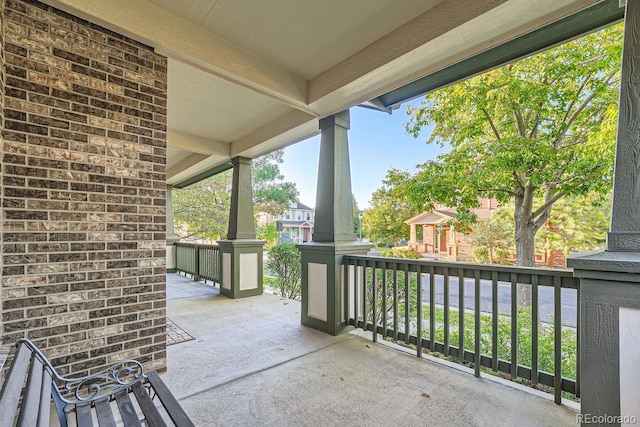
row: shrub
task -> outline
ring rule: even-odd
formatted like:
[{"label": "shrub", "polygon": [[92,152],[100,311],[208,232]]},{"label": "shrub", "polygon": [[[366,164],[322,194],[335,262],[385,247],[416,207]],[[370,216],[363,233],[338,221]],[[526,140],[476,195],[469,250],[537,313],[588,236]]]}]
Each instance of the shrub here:
[{"label": "shrub", "polygon": [[274,287],[281,296],[290,299],[299,300],[301,296],[301,256],[299,251],[294,243],[284,243],[273,246],[269,251],[269,260],[266,265],[268,270],[277,277]]},{"label": "shrub", "polygon": [[397,258],[420,259],[421,257],[419,254],[413,251],[406,249],[392,249],[387,251],[383,251],[380,256],[387,257]]}]

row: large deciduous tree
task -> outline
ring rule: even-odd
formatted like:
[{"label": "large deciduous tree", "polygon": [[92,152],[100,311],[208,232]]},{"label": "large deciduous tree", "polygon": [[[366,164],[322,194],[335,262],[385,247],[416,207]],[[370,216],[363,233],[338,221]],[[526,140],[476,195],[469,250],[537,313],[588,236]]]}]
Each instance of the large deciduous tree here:
[{"label": "large deciduous tree", "polygon": [[517,265],[535,266],[535,235],[550,217],[554,204],[566,196],[583,195],[591,192],[606,193],[612,184],[622,33],[622,25],[617,25],[430,94],[426,98],[420,108],[409,108],[407,130],[417,137],[426,126],[435,126],[427,143],[449,144],[452,151],[422,165],[414,176],[396,171],[392,180],[414,204],[426,209],[436,202],[458,208],[459,220],[474,222],[470,209],[478,205],[478,197],[496,197],[502,204],[513,204]]},{"label": "large deciduous tree", "polygon": [[[217,240],[224,236],[227,230],[231,195],[232,177],[231,171],[226,171],[180,190],[174,190],[173,196],[174,208],[174,219],[176,224],[187,231],[183,237],[194,236],[211,240]],[[295,183],[285,181],[280,171],[280,165],[283,161],[283,150],[279,150],[255,159],[252,163],[252,186],[254,206],[254,212],[264,212],[272,214],[280,214],[299,198]]]},{"label": "large deciduous tree", "polygon": [[376,242],[385,241],[393,241],[395,244],[398,240],[408,238],[409,234],[409,226],[403,222],[412,217],[414,213],[408,203],[396,197],[387,180],[385,180],[382,187],[377,190],[372,194],[371,207],[363,212],[362,226],[364,231],[369,238]]}]

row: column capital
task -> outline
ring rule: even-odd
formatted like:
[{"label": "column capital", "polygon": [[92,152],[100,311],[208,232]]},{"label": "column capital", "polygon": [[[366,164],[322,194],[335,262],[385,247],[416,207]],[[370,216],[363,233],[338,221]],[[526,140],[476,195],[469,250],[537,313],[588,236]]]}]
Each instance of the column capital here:
[{"label": "column capital", "polygon": [[333,126],[339,126],[345,129],[350,129],[350,114],[348,109],[344,111],[340,112],[324,118],[319,121],[319,128],[321,131],[326,128]]},{"label": "column capital", "polygon": [[231,160],[232,165],[237,165],[242,164],[251,165],[252,163],[252,159],[250,158],[245,157],[241,156],[235,156],[237,157],[233,157]]}]

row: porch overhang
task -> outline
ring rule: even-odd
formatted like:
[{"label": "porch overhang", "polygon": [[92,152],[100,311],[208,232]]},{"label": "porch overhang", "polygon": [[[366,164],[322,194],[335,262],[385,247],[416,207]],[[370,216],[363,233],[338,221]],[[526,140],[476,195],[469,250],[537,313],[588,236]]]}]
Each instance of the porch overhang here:
[{"label": "porch overhang", "polygon": [[396,2],[391,0],[373,0],[363,9],[352,3],[278,0],[274,3],[253,2],[250,10],[227,3],[210,0],[193,0],[186,5],[168,0],[89,2],[81,0],[44,0],[49,4],[150,46],[168,58],[167,184],[180,187],[214,173],[236,156],[252,158],[282,148],[318,134],[318,120],[358,104],[390,112],[401,103],[430,91],[530,53],[553,45],[621,19],[623,12],[616,0],[509,0]]}]

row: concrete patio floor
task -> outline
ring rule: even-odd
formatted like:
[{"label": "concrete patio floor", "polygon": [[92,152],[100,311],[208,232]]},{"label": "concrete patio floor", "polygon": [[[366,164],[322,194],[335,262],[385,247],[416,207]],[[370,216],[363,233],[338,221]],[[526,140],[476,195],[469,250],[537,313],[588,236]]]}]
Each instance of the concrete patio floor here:
[{"label": "concrete patio floor", "polygon": [[175,274],[167,274],[167,314],[172,321],[196,339],[168,346],[168,370],[162,377],[197,426],[415,426],[432,425],[455,426],[575,426],[576,414],[574,409],[554,404],[550,399],[542,397],[427,360],[383,344],[375,344],[355,332],[333,337],[300,324],[300,304],[271,294],[236,300],[219,295],[218,288]]}]

